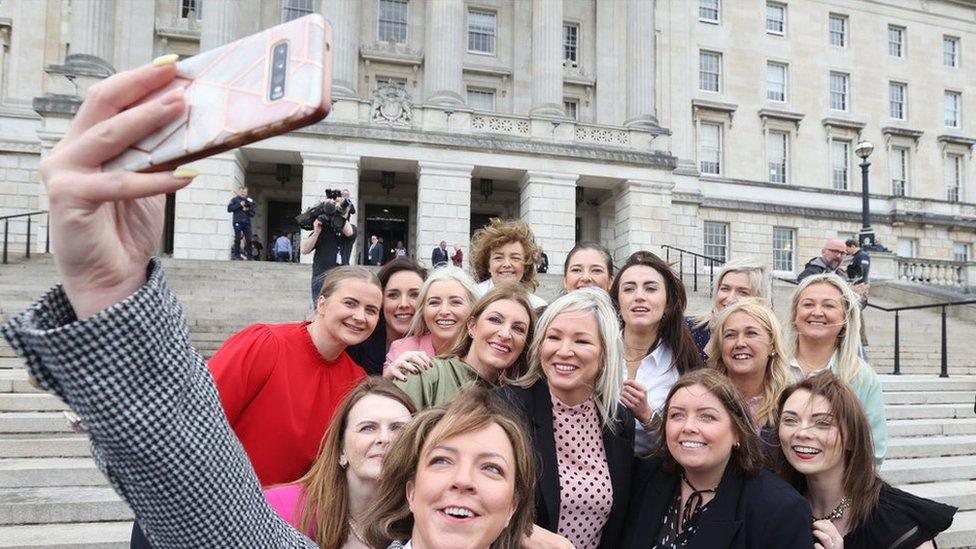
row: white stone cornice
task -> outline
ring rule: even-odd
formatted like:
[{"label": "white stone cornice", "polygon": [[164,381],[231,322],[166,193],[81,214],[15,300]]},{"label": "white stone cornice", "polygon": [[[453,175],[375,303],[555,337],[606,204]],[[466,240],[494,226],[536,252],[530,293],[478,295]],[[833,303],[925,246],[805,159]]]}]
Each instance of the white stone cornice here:
[{"label": "white stone cornice", "polygon": [[579,174],[570,174],[566,173],[530,170],[525,172],[520,180],[520,188],[534,181],[544,181],[548,184],[557,185],[561,185],[569,187],[575,187],[579,178]]},{"label": "white stone cornice", "polygon": [[27,153],[39,154],[41,151],[41,143],[38,141],[33,141],[9,139],[4,139],[0,138],[0,151],[4,152]]},{"label": "white stone cornice", "polygon": [[424,161],[417,162],[417,171],[418,175],[437,175],[455,177],[465,176],[470,178],[475,165],[470,164]]},{"label": "white stone cornice", "polygon": [[303,152],[300,153],[303,164],[307,166],[323,166],[353,169],[359,170],[361,157],[355,155],[337,154],[310,152]]}]

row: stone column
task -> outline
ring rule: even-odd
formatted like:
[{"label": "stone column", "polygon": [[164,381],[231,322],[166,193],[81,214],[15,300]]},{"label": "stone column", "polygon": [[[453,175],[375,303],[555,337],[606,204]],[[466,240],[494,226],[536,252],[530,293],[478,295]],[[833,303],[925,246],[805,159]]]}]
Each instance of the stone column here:
[{"label": "stone column", "polygon": [[[232,213],[227,211],[227,205],[235,195],[235,191],[245,183],[246,160],[240,150],[233,150],[189,164],[201,173],[194,179],[194,183],[176,192],[173,258],[217,260],[229,260],[234,236]],[[265,213],[258,210],[259,215]]]},{"label": "stone column", "polygon": [[[564,116],[563,103],[562,31],[563,16],[562,0],[533,0],[532,7],[532,102],[531,115]],[[550,254],[550,265],[554,263]]]},{"label": "stone column", "polygon": [[578,176],[574,174],[532,171],[527,171],[520,180],[520,217],[531,226],[537,242],[545,251],[549,259],[550,273],[562,274],[566,256],[575,243],[575,229],[576,217],[575,190]]},{"label": "stone column", "polygon": [[627,19],[627,58],[629,63],[627,97],[627,118],[625,125],[633,127],[649,127],[658,126],[655,111],[655,51],[654,0],[628,0]]},{"label": "stone column", "polygon": [[201,25],[200,48],[201,52],[216,48],[240,38],[240,14],[246,7],[241,0],[204,0],[201,11],[202,18]]},{"label": "stone column", "polygon": [[424,74],[424,84],[425,98],[428,103],[447,106],[464,104],[465,100],[462,94],[462,52],[467,50],[463,46],[464,32],[464,0],[428,0],[426,7],[426,22]]},{"label": "stone column", "polygon": [[461,244],[464,257],[469,258],[470,228],[471,181],[473,165],[466,164],[420,161],[418,164],[416,242],[416,257],[418,261],[429,265],[432,250],[443,240],[447,240],[449,250],[453,250],[453,244]]},{"label": "stone column", "polygon": [[101,72],[100,76],[108,76],[116,71],[113,67],[115,23],[115,8],[116,0],[90,0],[80,1],[76,0],[71,3],[71,41],[65,62],[67,65],[82,66],[93,72]]},{"label": "stone column", "polygon": [[[302,199],[301,211],[320,203],[325,196],[325,189],[348,189],[357,213],[350,217],[350,221],[357,226],[357,231],[365,228],[359,226],[359,216],[364,211],[359,199],[359,179],[360,157],[352,155],[307,153],[301,153],[303,164]],[[362,234],[358,234],[349,263],[356,264],[361,253],[357,253],[365,239]],[[300,256],[303,263],[312,263],[313,254]],[[307,237],[310,232],[302,231],[302,238]]]},{"label": "stone column", "polygon": [[128,70],[149,62],[153,57],[155,14],[156,5],[154,0],[128,0],[119,4],[120,12],[120,30],[117,51],[116,64],[119,70]]},{"label": "stone column", "polygon": [[338,97],[354,98],[358,96],[359,28],[359,12],[365,4],[357,0],[323,0],[321,8],[321,12],[331,23],[333,31],[333,39],[332,94]]},{"label": "stone column", "polygon": [[670,216],[673,183],[645,180],[632,180],[622,182],[614,201],[616,226],[614,257],[615,264],[621,265],[631,254],[642,249],[659,253],[661,244],[670,243],[670,235],[667,229]]}]

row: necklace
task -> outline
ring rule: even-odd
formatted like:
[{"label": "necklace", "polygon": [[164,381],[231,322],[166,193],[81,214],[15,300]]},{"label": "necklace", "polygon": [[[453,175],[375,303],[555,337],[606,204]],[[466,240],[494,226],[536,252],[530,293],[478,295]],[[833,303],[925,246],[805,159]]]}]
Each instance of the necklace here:
[{"label": "necklace", "polygon": [[806,366],[806,371],[811,374],[819,372],[829,367],[830,362],[832,357],[828,359],[825,363],[818,367],[812,367],[809,363],[804,360],[800,359],[799,356],[795,356],[798,364],[803,371]]},{"label": "necklace", "polygon": [[830,521],[842,518],[845,512],[850,506],[850,502],[849,498],[845,496],[841,500],[839,504],[829,513],[822,517],[812,516],[813,521],[828,520]]},{"label": "necklace", "polygon": [[355,538],[364,545],[369,546],[363,536],[362,529],[353,519],[349,519],[348,523],[350,530]]},{"label": "necklace", "polygon": [[692,491],[686,501],[682,516],[682,522],[687,523],[696,520],[705,506],[703,499],[703,495],[707,493],[715,493],[718,487],[698,490],[693,486],[683,473],[681,479]]}]

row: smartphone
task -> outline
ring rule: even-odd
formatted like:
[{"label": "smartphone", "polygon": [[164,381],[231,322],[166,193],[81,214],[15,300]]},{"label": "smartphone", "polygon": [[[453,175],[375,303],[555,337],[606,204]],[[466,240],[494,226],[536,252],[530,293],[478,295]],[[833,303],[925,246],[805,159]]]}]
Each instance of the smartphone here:
[{"label": "smartphone", "polygon": [[182,116],[148,136],[102,166],[103,172],[124,170],[143,172],[168,171],[186,163],[315,123],[327,115],[330,108],[332,29],[320,14],[310,14],[178,62],[176,80],[143,99],[140,103],[151,101],[177,87],[185,88],[186,110]]}]

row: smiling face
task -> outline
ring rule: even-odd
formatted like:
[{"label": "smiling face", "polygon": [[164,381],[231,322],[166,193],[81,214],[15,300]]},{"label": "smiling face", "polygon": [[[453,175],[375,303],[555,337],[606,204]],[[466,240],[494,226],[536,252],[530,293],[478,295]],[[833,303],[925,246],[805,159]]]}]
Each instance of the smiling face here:
[{"label": "smiling face", "polygon": [[339,281],[334,291],[328,298],[320,296],[317,301],[317,317],[313,329],[324,339],[334,341],[344,346],[354,345],[362,342],[372,333],[378,321],[382,300],[382,293],[377,285],[358,279],[351,278]]},{"label": "smiling face", "polygon": [[518,302],[510,299],[500,299],[488,305],[478,318],[468,319],[468,332],[473,341],[464,360],[485,378],[493,381],[505,370],[513,364],[525,348],[530,319],[528,311]]},{"label": "smiling face", "polygon": [[405,270],[393,274],[388,280],[384,294],[383,309],[384,317],[387,329],[393,331],[397,338],[403,337],[407,331],[417,307],[417,302],[423,280],[416,272]]},{"label": "smiling face", "polygon": [[379,477],[383,459],[394,437],[410,419],[410,412],[403,404],[391,398],[375,394],[367,394],[351,408],[347,417],[345,430],[343,435],[342,452],[348,464],[346,472],[347,478],[360,482],[375,482]]},{"label": "smiling face", "polygon": [[750,377],[756,375],[764,375],[770,357],[773,350],[773,344],[771,335],[757,319],[748,313],[740,310],[731,314],[725,322],[721,332],[721,345],[722,361],[728,372],[729,377],[733,379]]},{"label": "smiling face", "polygon": [[794,322],[797,332],[801,338],[806,338],[810,340],[835,345],[837,338],[843,326],[845,318],[841,291],[831,284],[827,283],[809,285],[800,295],[798,300],[794,318]]},{"label": "smiling face", "polygon": [[605,258],[598,250],[590,249],[581,249],[572,255],[568,262],[568,268],[564,277],[564,288],[568,292],[581,288],[591,286],[598,287],[606,291],[610,288],[611,280]]},{"label": "smiling face", "polygon": [[466,290],[462,284],[456,280],[448,279],[435,282],[429,287],[424,306],[423,316],[426,327],[433,336],[435,341],[446,342],[452,341],[458,331],[465,323],[470,313],[471,309]]},{"label": "smiling face", "polygon": [[516,241],[513,241],[497,247],[491,251],[489,258],[489,272],[491,279],[495,285],[506,282],[521,282],[524,273],[525,263],[525,250],[521,243]]},{"label": "smiling face", "polygon": [[543,371],[547,379],[551,393],[566,405],[574,406],[593,396],[596,379],[600,372],[603,347],[599,334],[599,327],[594,313],[586,311],[567,311],[559,314],[554,317],[546,330],[540,346],[540,358]]},{"label": "smiling face", "polygon": [[461,547],[486,548],[500,535],[516,510],[515,491],[515,460],[512,445],[504,430],[496,424],[492,423],[477,431],[448,438],[433,446],[422,451],[414,480],[407,483],[406,495],[414,520],[412,536],[415,545],[429,549],[444,549]]},{"label": "smiling face", "polygon": [[844,456],[842,436],[833,416],[829,402],[823,396],[815,395],[804,389],[797,389],[785,401],[780,417],[779,436],[782,450],[788,462],[800,473],[805,475],[842,474],[844,466]]},{"label": "smiling face", "polygon": [[625,270],[620,276],[618,299],[621,315],[628,328],[640,330],[655,327],[659,324],[664,314],[667,303],[667,293],[664,278],[657,270],[645,265],[635,265]]},{"label": "smiling face", "polygon": [[716,292],[715,301],[715,312],[719,312],[728,306],[743,298],[756,296],[756,293],[752,285],[749,274],[744,272],[728,272],[723,277]]},{"label": "smiling face", "polygon": [[731,455],[733,445],[738,443],[738,438],[730,416],[719,399],[699,383],[676,390],[669,402],[666,412],[666,440],[669,451],[680,466],[688,473],[699,478],[720,478]]}]

